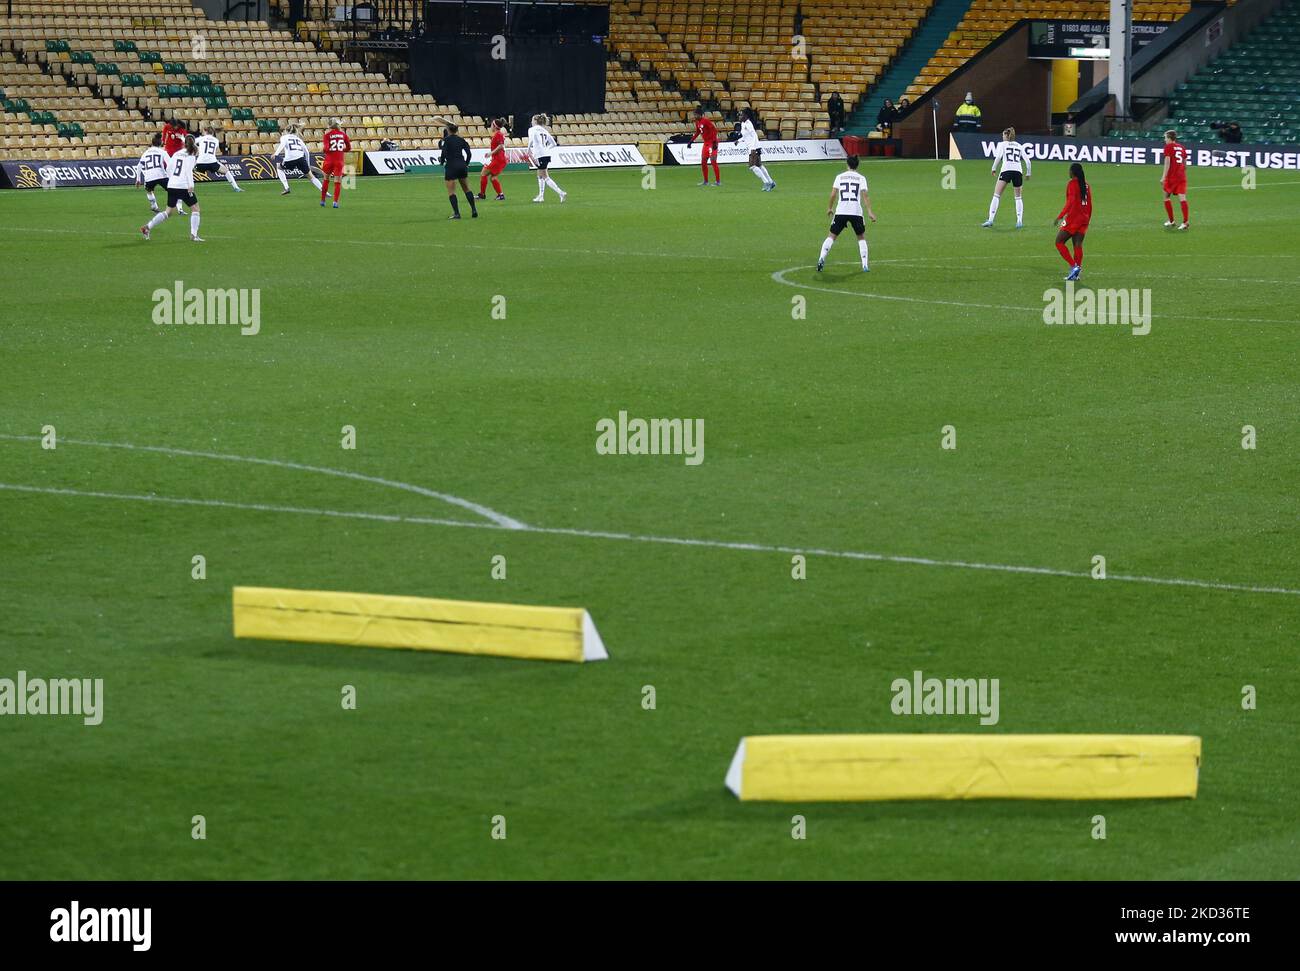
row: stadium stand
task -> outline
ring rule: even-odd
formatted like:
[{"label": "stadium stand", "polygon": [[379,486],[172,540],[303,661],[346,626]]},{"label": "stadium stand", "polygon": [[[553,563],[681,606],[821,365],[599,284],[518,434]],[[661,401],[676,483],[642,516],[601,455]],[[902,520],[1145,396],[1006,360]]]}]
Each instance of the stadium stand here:
[{"label": "stadium stand", "polygon": [[14,0],[14,16],[0,20],[0,86],[4,91],[5,112],[0,135],[0,157],[117,157],[137,155],[163,119],[180,118],[192,125],[218,123],[229,151],[239,154],[271,151],[288,121],[301,120],[311,129],[320,129],[326,116],[338,115],[352,132],[356,149],[376,149],[385,137],[427,145],[436,114],[480,130],[482,119],[462,116],[458,109],[395,84],[261,22],[211,21],[183,0],[123,0],[110,4],[60,0]]},{"label": "stadium stand", "polygon": [[631,0],[613,6],[615,15],[647,26],[658,40],[642,50],[613,42],[621,56],[630,50],[635,60],[645,53],[649,69],[725,112],[753,106],[771,137],[826,137],[829,124],[824,105],[833,90],[840,94],[850,112],[914,32],[933,0],[816,0],[804,3],[707,3],[678,0]]},{"label": "stadium stand", "polygon": [[1294,40],[1300,30],[1300,3],[1293,0],[1281,7],[1246,37],[1175,89],[1170,101],[1168,119],[1143,132],[1135,133],[1133,137],[1160,139],[1165,128],[1175,128],[1183,142],[1219,142],[1220,132],[1210,126],[1216,123],[1239,122],[1245,143],[1300,143],[1300,52]]},{"label": "stadium stand", "polygon": [[[1022,19],[1092,20],[1109,21],[1109,4],[1103,0],[1019,0],[973,0],[966,13],[905,91],[905,96],[914,101],[995,40],[1006,30]],[[1186,14],[1190,8],[1190,0],[1133,0],[1132,19],[1136,22],[1172,22]]]},{"label": "stadium stand", "polygon": [[[754,107],[772,137],[823,137],[829,132],[825,104],[833,90],[839,93],[850,113],[916,30],[935,0],[812,0],[808,2],[703,2],[688,0],[612,0],[608,50],[612,63],[609,80],[634,84],[635,105],[628,98],[612,99],[606,110],[615,117],[593,121],[587,116],[560,117],[572,136],[581,136],[583,124],[607,125],[629,136],[681,132],[691,109],[699,102],[711,107],[715,123],[745,107]],[[298,35],[328,49],[341,47],[352,35],[349,29],[317,19],[299,23]],[[390,20],[375,27],[408,25],[418,15],[417,0],[401,0],[383,7]],[[288,10],[282,0],[272,10]]]}]

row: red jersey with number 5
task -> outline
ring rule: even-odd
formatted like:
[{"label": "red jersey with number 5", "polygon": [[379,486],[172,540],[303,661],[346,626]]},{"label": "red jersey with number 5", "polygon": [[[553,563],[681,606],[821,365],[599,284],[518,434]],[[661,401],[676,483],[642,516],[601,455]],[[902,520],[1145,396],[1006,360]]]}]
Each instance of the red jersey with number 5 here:
[{"label": "red jersey with number 5", "polygon": [[[1168,170],[1165,180],[1166,191],[1177,192],[1185,191],[1186,183],[1186,165],[1189,153],[1184,145],[1175,142],[1165,144],[1163,151],[1164,158],[1168,160]],[[1180,185],[1183,189],[1177,189]]]},{"label": "red jersey with number 5", "polygon": [[324,135],[324,159],[327,164],[336,163],[341,167],[345,152],[351,149],[350,141],[347,134],[339,128],[332,128]]},{"label": "red jersey with number 5", "polygon": [[695,120],[695,133],[696,137],[701,137],[704,144],[716,144],[718,140],[717,128],[709,118],[700,118]]}]

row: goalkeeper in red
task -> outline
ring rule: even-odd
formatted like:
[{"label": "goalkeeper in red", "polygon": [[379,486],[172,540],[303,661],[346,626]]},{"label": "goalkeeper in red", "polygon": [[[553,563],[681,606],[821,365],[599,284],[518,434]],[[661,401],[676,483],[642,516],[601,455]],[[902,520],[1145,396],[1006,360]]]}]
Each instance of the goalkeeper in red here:
[{"label": "goalkeeper in red", "polygon": [[331,128],[325,133],[323,145],[324,157],[322,168],[324,174],[321,195],[320,206],[325,207],[331,177],[334,177],[333,208],[338,208],[344,172],[344,154],[351,149],[350,139],[341,126],[341,120],[333,117],[330,121]]},{"label": "goalkeeper in red", "polygon": [[703,107],[694,108],[695,132],[689,144],[693,144],[696,138],[702,138],[701,165],[703,176],[700,186],[709,186],[709,164],[711,160],[716,187],[720,187],[721,182],[718,161],[718,133],[715,125],[705,114]]}]

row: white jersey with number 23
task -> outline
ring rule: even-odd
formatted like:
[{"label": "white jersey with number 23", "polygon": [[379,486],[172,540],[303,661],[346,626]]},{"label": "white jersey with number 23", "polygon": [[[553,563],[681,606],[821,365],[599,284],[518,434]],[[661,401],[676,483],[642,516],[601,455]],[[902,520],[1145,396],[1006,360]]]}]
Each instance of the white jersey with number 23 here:
[{"label": "white jersey with number 23", "polygon": [[840,173],[833,182],[838,198],[834,214],[863,217],[862,199],[868,192],[867,178],[858,172],[850,170]]}]

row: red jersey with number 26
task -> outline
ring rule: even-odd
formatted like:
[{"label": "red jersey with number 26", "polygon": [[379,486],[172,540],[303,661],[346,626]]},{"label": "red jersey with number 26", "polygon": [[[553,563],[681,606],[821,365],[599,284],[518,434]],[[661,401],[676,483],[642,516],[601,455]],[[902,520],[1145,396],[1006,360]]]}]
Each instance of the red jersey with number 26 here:
[{"label": "red jersey with number 26", "polygon": [[326,163],[336,163],[342,164],[345,152],[351,149],[350,141],[346,133],[338,128],[332,128],[325,134],[323,147],[324,153],[324,159]]},{"label": "red jersey with number 26", "polygon": [[718,138],[716,127],[710,119],[706,118],[700,118],[695,120],[695,133],[696,137],[701,137],[705,144],[717,144]]}]

